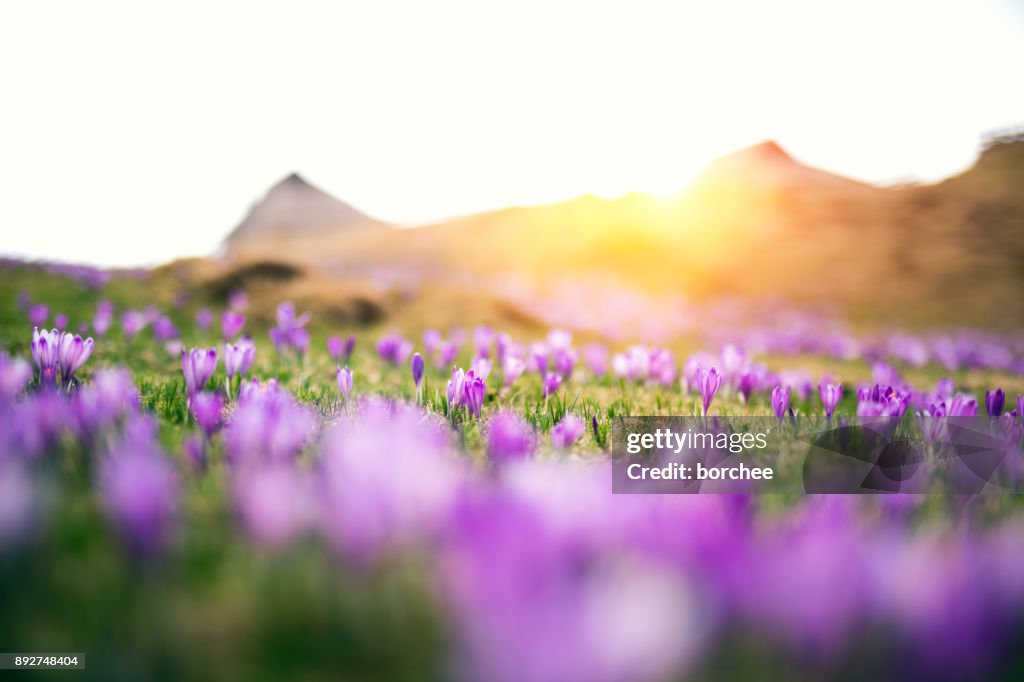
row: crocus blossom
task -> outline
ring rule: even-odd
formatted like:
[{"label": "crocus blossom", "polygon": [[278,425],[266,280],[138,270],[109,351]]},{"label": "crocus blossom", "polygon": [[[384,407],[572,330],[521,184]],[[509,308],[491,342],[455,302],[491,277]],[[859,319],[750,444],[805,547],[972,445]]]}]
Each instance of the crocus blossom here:
[{"label": "crocus blossom", "polygon": [[183,350],[181,355],[182,363],[182,369],[187,389],[190,395],[203,390],[215,371],[218,363],[218,358],[216,350],[212,348],[194,348],[188,351]]},{"label": "crocus blossom", "polygon": [[586,423],[575,415],[569,413],[551,429],[551,435],[552,445],[557,449],[566,449],[572,446],[580,437],[586,429]]},{"label": "crocus blossom", "polygon": [[422,355],[418,352],[413,354],[410,364],[410,368],[414,383],[417,389],[419,389],[423,380],[424,370],[424,361]]},{"label": "crocus blossom", "polygon": [[699,373],[698,387],[702,401],[703,415],[707,416],[710,405],[720,387],[722,380],[722,376],[715,366],[709,369],[701,369]]},{"label": "crocus blossom", "polygon": [[225,369],[228,377],[232,378],[236,376],[245,376],[254,362],[256,349],[252,341],[244,337],[236,343],[225,343],[224,354]]},{"label": "crocus blossom", "polygon": [[31,344],[31,353],[39,371],[39,384],[44,385],[54,386],[58,375],[59,365],[60,332],[56,329],[39,331],[36,327],[33,331],[33,338]]},{"label": "crocus blossom", "polygon": [[246,319],[245,315],[234,310],[228,310],[222,311],[221,320],[222,336],[225,341],[229,341],[238,335],[245,325]]},{"label": "crocus blossom", "polygon": [[83,340],[81,336],[65,333],[61,336],[59,349],[61,377],[62,383],[67,384],[72,381],[76,372],[80,369],[91,356],[93,352],[94,342],[91,337]]},{"label": "crocus blossom", "polygon": [[352,389],[353,383],[353,372],[347,367],[336,367],[336,384],[343,397],[347,399]]},{"label": "crocus blossom", "polygon": [[486,438],[487,457],[493,462],[502,462],[529,457],[533,454],[536,445],[536,436],[528,423],[512,411],[502,411],[491,418],[487,425]]},{"label": "crocus blossom", "polygon": [[542,396],[545,400],[556,393],[561,385],[562,381],[562,375],[552,372],[545,375],[542,382]]},{"label": "crocus blossom", "polygon": [[1005,403],[1005,392],[1001,387],[995,390],[986,392],[985,399],[986,409],[989,416],[994,417],[998,417],[1002,415]]},{"label": "crocus blossom", "polygon": [[773,389],[771,395],[771,403],[774,414],[779,423],[781,424],[789,408],[791,393],[790,387],[783,388],[777,385]]},{"label": "crocus blossom", "polygon": [[826,418],[831,418],[842,396],[842,384],[819,383],[819,395],[824,406]]}]

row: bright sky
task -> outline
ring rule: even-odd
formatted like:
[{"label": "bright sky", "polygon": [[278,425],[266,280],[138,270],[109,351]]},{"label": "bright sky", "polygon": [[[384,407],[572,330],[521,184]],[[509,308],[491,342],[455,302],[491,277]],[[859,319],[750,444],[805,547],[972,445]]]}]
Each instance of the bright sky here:
[{"label": "bright sky", "polygon": [[971,164],[982,132],[1024,122],[1024,10],[1018,0],[902,0],[730,2],[478,2],[249,2],[108,3],[62,2],[3,3],[0,22],[0,253],[108,264],[141,264],[212,252],[264,189],[293,170],[360,209],[383,219],[412,223],[516,204],[548,202],[584,194],[617,195],[631,190],[668,194],[681,189],[710,158],[767,138],[777,139],[799,159],[859,178],[876,181],[942,178]]}]

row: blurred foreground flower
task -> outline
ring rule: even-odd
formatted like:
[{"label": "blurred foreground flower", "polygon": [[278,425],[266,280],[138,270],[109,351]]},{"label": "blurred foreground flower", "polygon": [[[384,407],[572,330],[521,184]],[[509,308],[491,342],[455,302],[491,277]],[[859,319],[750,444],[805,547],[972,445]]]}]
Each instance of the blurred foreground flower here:
[{"label": "blurred foreground flower", "polygon": [[24,390],[32,376],[31,367],[27,361],[22,358],[9,356],[6,351],[0,351],[0,402],[10,401]]},{"label": "blurred foreground flower", "polygon": [[499,463],[510,460],[522,459],[531,456],[535,448],[536,437],[530,425],[517,414],[511,411],[504,411],[492,416],[487,426],[486,439],[486,449],[488,457],[492,462]]},{"label": "blurred foreground flower", "polygon": [[563,419],[552,428],[551,433],[552,444],[557,449],[561,450],[570,448],[580,437],[586,429],[584,421],[571,413],[567,413]]},{"label": "blurred foreground flower", "polygon": [[125,432],[100,464],[99,484],[104,504],[121,536],[132,549],[143,555],[152,554],[165,546],[178,508],[178,480],[173,468],[155,440],[156,426],[146,417],[136,417],[137,422],[126,427]]}]

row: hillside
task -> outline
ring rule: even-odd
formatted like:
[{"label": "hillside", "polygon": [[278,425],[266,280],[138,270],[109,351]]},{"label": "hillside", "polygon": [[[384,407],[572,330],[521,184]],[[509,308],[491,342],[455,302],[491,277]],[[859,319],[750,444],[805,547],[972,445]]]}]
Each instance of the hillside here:
[{"label": "hillside", "polygon": [[265,241],[261,257],[297,261],[322,273],[359,277],[388,273],[412,282],[477,281],[481,287],[506,275],[548,282],[568,278],[609,278],[661,293],[675,292],[695,299],[736,295],[749,299],[782,298],[799,303],[828,303],[884,319],[944,319],[954,309],[979,324],[1001,326],[1024,317],[1024,306],[1018,293],[1024,280],[1024,202],[1018,188],[1024,185],[1024,143],[1014,142],[989,146],[969,171],[936,185],[882,189],[800,164],[775,143],[766,143],[717,159],[689,188],[670,200],[635,194],[612,200],[587,197],[552,205],[512,208],[416,229],[310,232]]}]

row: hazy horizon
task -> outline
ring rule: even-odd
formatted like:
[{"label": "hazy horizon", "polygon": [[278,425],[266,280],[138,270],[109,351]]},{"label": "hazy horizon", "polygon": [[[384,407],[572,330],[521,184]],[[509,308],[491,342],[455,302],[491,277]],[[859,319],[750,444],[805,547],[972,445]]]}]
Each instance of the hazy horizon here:
[{"label": "hazy horizon", "polygon": [[838,10],[801,0],[773,5],[734,2],[705,6],[675,3],[631,3],[629,12],[583,3],[525,3],[510,9],[455,2],[429,8],[412,3],[299,3],[277,10],[266,6],[185,4],[165,13],[128,3],[6,8],[0,26],[0,54],[7,65],[2,84],[11,104],[0,127],[2,254],[108,265],[143,265],[212,252],[270,186],[292,172],[369,215],[397,224],[420,224],[514,205],[536,205],[590,194],[609,198],[637,191],[663,196],[678,192],[713,158],[771,138],[804,163],[868,182],[937,181],[971,166],[986,132],[1024,122],[1024,91],[1012,86],[1024,57],[1024,14],[1010,1],[861,3]]}]

